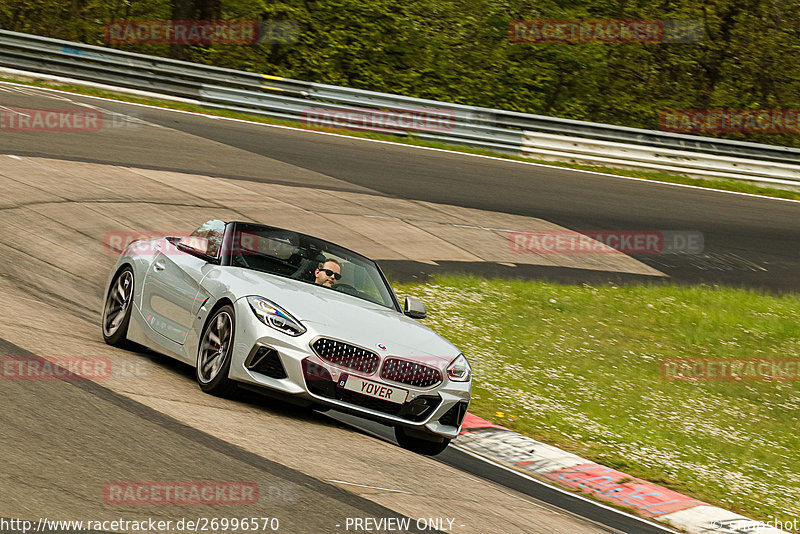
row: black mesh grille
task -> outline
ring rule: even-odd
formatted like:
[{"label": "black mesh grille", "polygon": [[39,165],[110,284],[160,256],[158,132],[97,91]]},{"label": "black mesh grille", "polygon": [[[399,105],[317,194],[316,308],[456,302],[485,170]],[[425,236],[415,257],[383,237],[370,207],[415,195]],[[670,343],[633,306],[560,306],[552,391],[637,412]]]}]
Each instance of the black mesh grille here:
[{"label": "black mesh grille", "polygon": [[313,343],[312,347],[318,356],[327,361],[346,368],[354,370],[367,375],[373,374],[377,370],[380,360],[378,355],[365,349],[339,341],[325,338],[320,338]]},{"label": "black mesh grille", "polygon": [[424,420],[437,408],[441,401],[440,397],[436,396],[425,396],[418,397],[412,401],[404,404],[399,404],[371,397],[337,387],[335,390],[335,398],[344,402],[390,415],[400,417],[415,422],[420,422]]},{"label": "black mesh grille", "polygon": [[336,388],[336,398],[345,402],[391,415],[397,415],[403,407],[403,405],[375,398],[339,388]]},{"label": "black mesh grille", "polygon": [[462,402],[458,402],[445,413],[439,420],[440,424],[457,427],[460,426],[467,411],[467,403]]},{"label": "black mesh grille", "polygon": [[418,387],[430,387],[436,385],[442,381],[441,373],[438,369],[414,362],[392,358],[387,358],[384,363],[380,375],[383,379],[406,384]]},{"label": "black mesh grille", "polygon": [[335,398],[335,384],[330,373],[322,366],[306,358],[302,363],[305,380],[309,391],[317,395],[329,398]]},{"label": "black mesh grille", "polygon": [[405,419],[412,422],[422,422],[441,404],[441,398],[437,395],[420,396],[410,402],[403,404],[398,404],[364,395],[338,387],[326,369],[306,359],[302,361],[306,383],[311,393],[322,397],[340,401],[360,407]]},{"label": "black mesh grille", "polygon": [[251,362],[248,368],[254,371],[276,379],[282,379],[288,376],[278,354],[274,349],[265,347],[260,347]]}]

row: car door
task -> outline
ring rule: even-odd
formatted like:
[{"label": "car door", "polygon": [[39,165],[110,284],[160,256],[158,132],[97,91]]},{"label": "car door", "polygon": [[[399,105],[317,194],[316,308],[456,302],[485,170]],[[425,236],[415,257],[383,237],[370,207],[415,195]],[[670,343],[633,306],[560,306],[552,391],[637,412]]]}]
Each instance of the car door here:
[{"label": "car door", "polygon": [[[208,270],[209,258],[208,251],[215,255],[219,252],[216,248],[209,250],[208,243],[215,240],[195,235],[213,222],[222,224],[219,241],[225,224],[218,221],[209,221],[188,238],[181,240],[183,248],[165,239],[161,241],[144,279],[142,298],[142,312],[147,323],[154,331],[177,343],[183,344],[193,323],[194,315],[206,299],[206,292],[201,291],[201,283]],[[194,249],[198,242],[201,242],[198,249]]]}]

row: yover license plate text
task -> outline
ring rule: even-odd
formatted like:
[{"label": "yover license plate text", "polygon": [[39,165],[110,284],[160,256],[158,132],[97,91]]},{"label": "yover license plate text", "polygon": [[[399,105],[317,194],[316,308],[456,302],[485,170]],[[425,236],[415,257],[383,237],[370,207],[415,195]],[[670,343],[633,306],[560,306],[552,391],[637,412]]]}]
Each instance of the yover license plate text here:
[{"label": "yover license plate text", "polygon": [[340,379],[338,384],[344,389],[391,402],[401,404],[405,402],[407,397],[407,391],[399,388],[387,386],[382,384],[362,379],[352,375],[348,375],[344,381]]}]

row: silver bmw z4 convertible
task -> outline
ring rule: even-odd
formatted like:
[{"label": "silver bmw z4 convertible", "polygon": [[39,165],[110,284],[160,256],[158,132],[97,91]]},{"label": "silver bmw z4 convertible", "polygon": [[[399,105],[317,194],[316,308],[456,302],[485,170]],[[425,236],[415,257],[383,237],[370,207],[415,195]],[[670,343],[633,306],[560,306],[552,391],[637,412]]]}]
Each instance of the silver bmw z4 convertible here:
[{"label": "silver bmw z4 convertible", "polygon": [[439,454],[459,432],[471,396],[471,369],[465,358],[456,347],[417,321],[427,315],[423,303],[407,296],[402,307],[378,265],[360,254],[318,238],[288,230],[253,223],[210,220],[188,236],[134,241],[123,251],[107,282],[102,320],[103,338],[113,346],[131,341],[194,366],[201,390],[218,396],[230,395],[241,383],[281,393],[304,405],[323,409],[332,408],[393,426],[399,445],[422,454]]}]

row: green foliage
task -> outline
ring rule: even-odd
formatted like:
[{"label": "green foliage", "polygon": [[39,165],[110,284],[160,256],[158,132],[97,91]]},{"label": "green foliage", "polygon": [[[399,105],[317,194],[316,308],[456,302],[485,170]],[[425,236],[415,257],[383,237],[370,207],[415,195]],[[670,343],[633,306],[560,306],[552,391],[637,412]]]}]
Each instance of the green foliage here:
[{"label": "green foliage", "polygon": [[[387,0],[278,0],[221,0],[220,18],[235,20],[290,20],[299,25],[299,40],[290,44],[188,46],[179,52],[192,61],[324,83],[577,119],[657,129],[660,109],[799,109],[800,101],[800,4],[792,0],[706,0],[701,4],[687,0],[633,1],[591,0],[580,2],[513,0],[413,0],[406,2]],[[103,45],[103,23],[113,19],[169,19],[177,3],[199,5],[200,0],[24,0],[0,5],[0,24],[3,28]],[[590,19],[679,19],[700,21],[704,34],[701,43],[649,43],[536,44],[508,42],[509,21],[539,18]],[[727,137],[800,147],[797,135],[731,134]],[[127,46],[123,49],[161,55],[179,53],[167,45]]]},{"label": "green foliage", "polygon": [[761,520],[800,513],[800,424],[800,382],[793,380],[669,380],[662,362],[674,359],[749,361],[760,359],[800,359],[800,294],[769,295],[741,289],[701,286],[683,287],[666,284],[618,286],[565,285],[538,281],[485,279],[471,276],[440,276],[426,283],[392,284],[398,294],[419,296],[426,304],[429,313],[425,323],[458,346],[473,368],[472,413],[542,441],[549,442],[639,478],[654,481],[708,502]]}]

